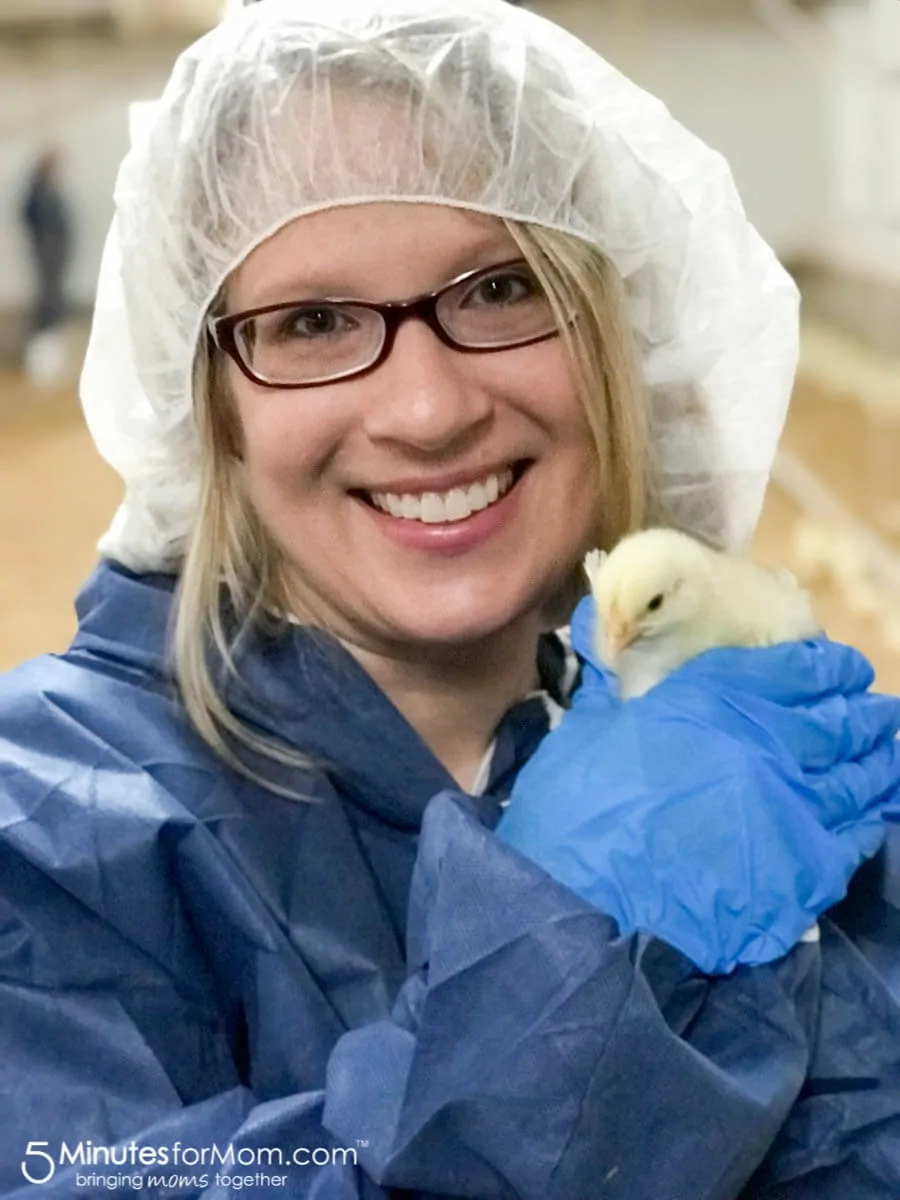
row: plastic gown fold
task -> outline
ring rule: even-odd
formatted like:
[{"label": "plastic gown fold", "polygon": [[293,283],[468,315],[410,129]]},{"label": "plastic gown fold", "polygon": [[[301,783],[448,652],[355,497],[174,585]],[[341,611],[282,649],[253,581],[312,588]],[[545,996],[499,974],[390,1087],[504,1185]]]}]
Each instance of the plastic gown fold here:
[{"label": "plastic gown fold", "polygon": [[[354,763],[353,772],[320,770],[302,781],[314,804],[283,800],[223,768],[187,725],[166,682],[165,643],[173,580],[99,568],[79,599],[80,631],[67,655],[36,660],[9,675],[0,689],[0,864],[4,883],[0,925],[1,1195],[24,1188],[22,1165],[41,1179],[60,1146],[114,1147],[116,1165],[55,1164],[53,1178],[21,1195],[100,1197],[108,1175],[140,1175],[143,1194],[165,1194],[158,1180],[181,1177],[179,1196],[226,1197],[232,1174],[248,1178],[247,1194],[346,1199],[392,1195],[641,1200],[888,1197],[900,1173],[900,1077],[896,1053],[900,1000],[897,826],[890,826],[887,849],[860,872],[844,905],[822,921],[822,942],[801,945],[776,964],[705,978],[676,950],[643,934],[620,936],[613,922],[498,839],[491,830],[518,771],[547,731],[546,711],[538,698],[511,710],[498,732],[497,769],[484,796],[464,798],[379,690],[336,644],[296,628],[245,652],[235,710],[324,762]],[[226,1156],[214,1165],[171,1160],[177,1145]]]}]

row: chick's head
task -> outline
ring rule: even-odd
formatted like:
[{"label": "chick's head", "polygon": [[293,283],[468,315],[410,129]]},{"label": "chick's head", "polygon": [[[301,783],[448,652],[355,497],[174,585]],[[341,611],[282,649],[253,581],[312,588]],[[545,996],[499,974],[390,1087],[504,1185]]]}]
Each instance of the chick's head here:
[{"label": "chick's head", "polygon": [[666,636],[700,618],[709,598],[714,552],[687,535],[674,530],[658,528],[630,535],[617,544],[613,551],[601,559],[593,558],[585,564],[598,615],[598,653],[611,668],[623,651],[637,642]]}]

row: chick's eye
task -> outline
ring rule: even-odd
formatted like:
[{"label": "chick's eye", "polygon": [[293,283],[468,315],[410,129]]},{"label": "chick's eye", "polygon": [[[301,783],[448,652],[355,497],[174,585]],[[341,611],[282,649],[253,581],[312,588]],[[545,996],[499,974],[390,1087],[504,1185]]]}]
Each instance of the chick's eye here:
[{"label": "chick's eye", "polygon": [[663,594],[656,594],[649,602],[647,606],[648,611],[656,611],[661,608],[664,600]]}]

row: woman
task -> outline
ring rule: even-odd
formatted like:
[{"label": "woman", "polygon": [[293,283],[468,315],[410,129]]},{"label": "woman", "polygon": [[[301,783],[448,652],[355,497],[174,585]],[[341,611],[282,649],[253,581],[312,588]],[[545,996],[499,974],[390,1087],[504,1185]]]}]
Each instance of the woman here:
[{"label": "woman", "polygon": [[[79,603],[79,632],[69,653],[15,671],[1,691],[4,941],[0,1062],[5,1073],[3,1189],[40,1181],[46,1196],[98,1195],[112,1187],[180,1195],[644,1197],[887,1195],[895,1180],[896,1012],[886,981],[893,951],[859,930],[871,962],[829,921],[818,944],[806,931],[885,839],[882,813],[898,788],[897,703],[867,694],[872,671],[854,651],[824,643],[708,655],[635,705],[619,705],[592,663],[573,693],[573,664],[551,629],[572,611],[583,552],[659,516],[734,545],[752,529],[787,399],[796,340],[796,293],[742,216],[721,162],[677,127],[660,107],[553,25],[494,0],[332,2],[327,18],[298,0],[269,0],[231,18],[186,54],[122,168],[83,388],[97,446],[124,472],[128,491]],[[749,874],[739,885],[684,821],[708,828],[712,809]],[[645,850],[646,877],[616,890],[622,833]],[[680,759],[653,781],[644,756],[675,725]],[[619,906],[619,925],[584,896],[600,877]],[[866,1026],[866,1040],[849,1066],[837,1032]],[[582,650],[590,611],[581,605],[573,633]],[[869,914],[895,911],[872,895]]]}]

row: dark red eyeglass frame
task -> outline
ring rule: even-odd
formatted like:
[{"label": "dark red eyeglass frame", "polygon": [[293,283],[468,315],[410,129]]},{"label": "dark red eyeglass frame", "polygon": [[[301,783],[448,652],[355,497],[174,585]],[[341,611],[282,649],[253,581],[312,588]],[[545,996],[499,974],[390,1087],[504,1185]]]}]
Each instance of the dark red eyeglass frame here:
[{"label": "dark red eyeglass frame", "polygon": [[[437,308],[443,296],[461,284],[506,268],[523,267],[533,274],[527,260],[520,257],[465,272],[440,288],[405,301],[371,302],[349,297],[317,297],[268,305],[208,319],[207,332],[213,346],[229,356],[248,379],[260,386],[281,390],[297,390],[325,385],[367,374],[381,365],[391,353],[400,326],[407,320],[416,319],[423,321],[446,346],[464,353],[488,353],[535,344],[558,335],[558,328],[519,340],[490,346],[472,346],[456,341],[440,323]],[[317,304],[330,305],[344,304],[373,311],[381,316],[385,329],[383,342],[377,357],[366,366],[320,380],[297,383],[278,383],[257,375],[242,357],[235,334],[238,325],[249,318],[299,307],[313,307]]]}]

